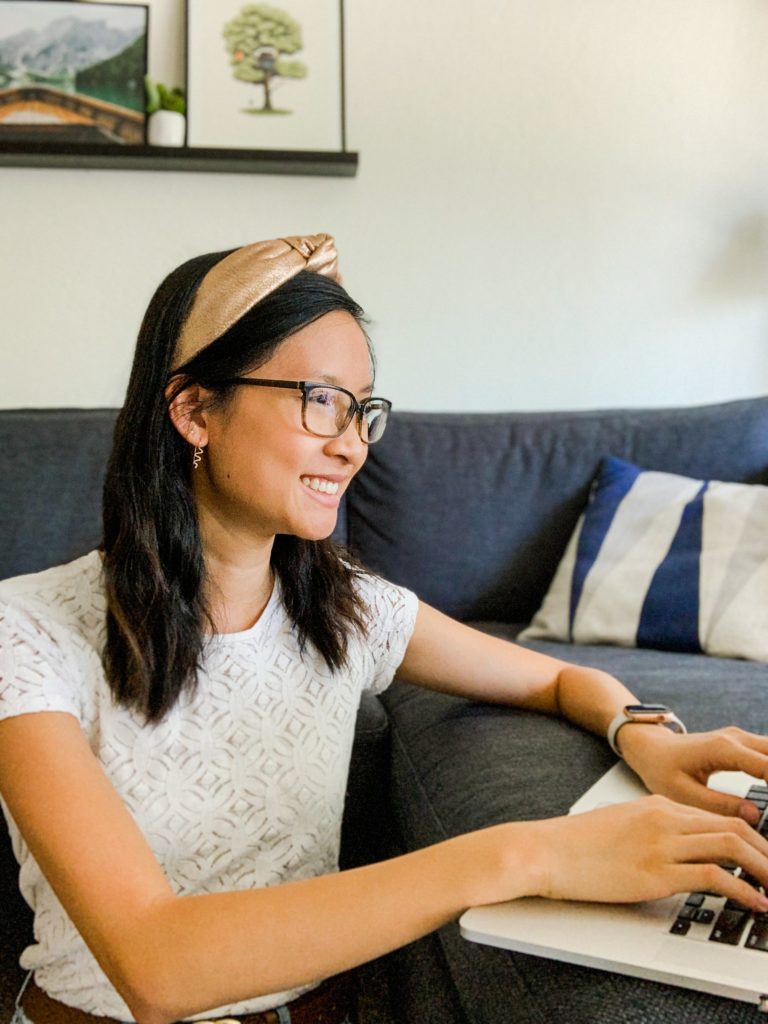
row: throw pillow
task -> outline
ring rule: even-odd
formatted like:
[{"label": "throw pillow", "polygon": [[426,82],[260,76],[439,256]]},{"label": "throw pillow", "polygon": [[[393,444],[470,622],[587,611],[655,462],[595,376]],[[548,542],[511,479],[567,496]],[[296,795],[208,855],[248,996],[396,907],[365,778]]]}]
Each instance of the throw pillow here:
[{"label": "throw pillow", "polygon": [[603,460],[586,508],[573,534],[543,604],[520,639],[552,639],[582,643],[599,643],[653,648],[768,661],[768,487],[692,479],[664,472],[646,471],[611,456]]}]

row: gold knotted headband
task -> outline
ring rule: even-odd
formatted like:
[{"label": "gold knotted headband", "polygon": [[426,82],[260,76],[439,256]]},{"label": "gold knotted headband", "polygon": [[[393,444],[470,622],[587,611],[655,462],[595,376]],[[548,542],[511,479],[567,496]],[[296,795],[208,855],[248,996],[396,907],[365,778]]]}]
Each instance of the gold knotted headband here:
[{"label": "gold knotted headband", "polygon": [[186,363],[204,348],[223,334],[250,309],[269,294],[303,270],[319,273],[341,283],[334,239],[325,233],[256,242],[236,250],[224,258],[207,273],[200,284],[176,345],[173,362],[174,370]]}]

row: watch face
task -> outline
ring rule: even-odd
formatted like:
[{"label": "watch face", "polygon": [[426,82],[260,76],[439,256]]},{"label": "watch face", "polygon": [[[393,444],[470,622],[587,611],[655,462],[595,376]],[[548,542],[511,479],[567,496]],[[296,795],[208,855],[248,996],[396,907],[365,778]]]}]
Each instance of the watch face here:
[{"label": "watch face", "polygon": [[661,704],[638,704],[626,706],[625,713],[630,716],[649,714],[660,714],[669,713],[670,709],[666,706]]}]

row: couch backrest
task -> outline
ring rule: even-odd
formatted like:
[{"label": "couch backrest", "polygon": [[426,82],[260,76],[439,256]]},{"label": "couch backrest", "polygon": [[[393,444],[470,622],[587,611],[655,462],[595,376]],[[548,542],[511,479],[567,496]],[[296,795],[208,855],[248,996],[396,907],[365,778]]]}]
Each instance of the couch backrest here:
[{"label": "couch backrest", "polygon": [[[101,491],[118,409],[53,409],[0,410],[0,579],[31,572],[69,561],[93,549],[101,542]],[[335,536],[340,541],[345,540],[345,511],[342,507]]]},{"label": "couch backrest", "polygon": [[101,488],[117,410],[113,409],[42,409],[38,410],[0,410],[0,579],[41,569],[70,560],[94,548],[100,541]]},{"label": "couch backrest", "polygon": [[394,414],[385,439],[370,450],[367,462],[347,494],[348,542],[368,566],[390,579],[414,589],[422,599],[461,619],[527,622],[541,602],[588,496],[590,483],[603,456],[616,455],[646,468],[703,478],[768,483],[768,397],[693,408],[557,413],[453,414]]},{"label": "couch backrest", "polygon": [[[335,536],[347,542],[369,567],[416,590],[423,599],[458,618],[526,622],[538,607],[588,495],[590,482],[602,457],[611,453],[647,468],[707,478],[768,483],[768,397],[692,408],[558,413],[445,414],[395,413],[383,441],[370,449],[367,463],[350,488]],[[117,409],[45,409],[41,410],[0,410],[0,578],[37,570],[81,555],[99,543],[101,487]]]}]

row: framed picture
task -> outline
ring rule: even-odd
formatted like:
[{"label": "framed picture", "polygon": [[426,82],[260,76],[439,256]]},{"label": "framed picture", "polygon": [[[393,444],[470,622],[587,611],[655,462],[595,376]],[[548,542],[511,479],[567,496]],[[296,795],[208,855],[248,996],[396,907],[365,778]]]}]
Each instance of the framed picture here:
[{"label": "framed picture", "polygon": [[0,142],[41,143],[143,145],[145,141],[145,98],[144,79],[147,69],[148,8],[146,4],[82,3],[77,0],[0,0]]},{"label": "framed picture", "polygon": [[343,0],[271,0],[267,4],[243,0],[187,0],[187,143],[192,147],[262,150],[345,151],[344,117]]}]

